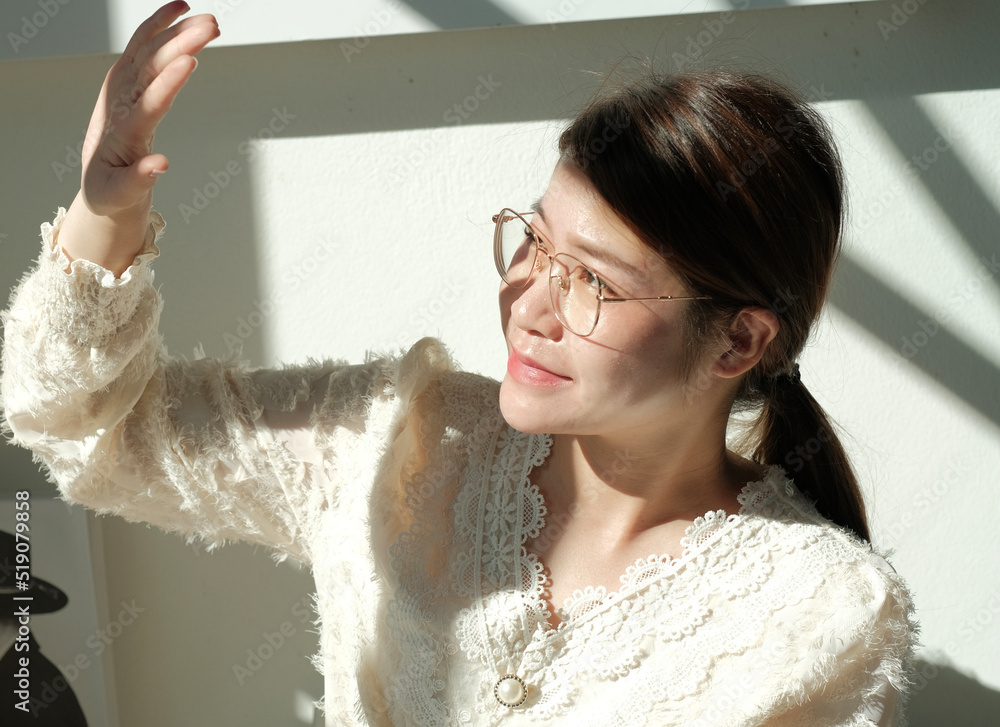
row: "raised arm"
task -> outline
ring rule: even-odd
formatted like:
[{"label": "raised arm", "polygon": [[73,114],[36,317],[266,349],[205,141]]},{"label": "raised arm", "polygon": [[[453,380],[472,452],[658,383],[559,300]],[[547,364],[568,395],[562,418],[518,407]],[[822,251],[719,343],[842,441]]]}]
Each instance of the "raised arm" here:
[{"label": "raised arm", "polygon": [[214,542],[236,539],[265,544],[300,560],[311,561],[310,544],[322,518],[340,516],[345,484],[362,506],[398,417],[408,408],[396,396],[400,380],[412,397],[445,358],[430,346],[416,347],[407,369],[392,359],[377,359],[358,366],[327,362],[270,371],[252,369],[237,361],[179,360],[166,356],[157,327],[162,304],[150,267],[163,220],[149,209],[154,171],[165,169],[166,159],[151,152],[154,129],[194,67],[192,55],[217,34],[214,19],[207,15],[170,25],[185,8],[184,3],[170,3],[144,23],[106,79],[90,126],[81,191],[70,210],[43,227],[43,244],[37,267],[21,281],[4,316],[2,388],[4,423],[14,443],[31,448],[67,500]]}]

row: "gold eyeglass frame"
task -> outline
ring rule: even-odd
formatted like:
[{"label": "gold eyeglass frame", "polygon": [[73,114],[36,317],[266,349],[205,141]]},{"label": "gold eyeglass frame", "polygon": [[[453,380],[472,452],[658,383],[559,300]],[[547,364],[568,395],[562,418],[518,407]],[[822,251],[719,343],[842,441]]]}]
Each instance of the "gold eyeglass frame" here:
[{"label": "gold eyeglass frame", "polygon": [[[605,296],[603,292],[606,286],[603,278],[576,258],[566,253],[551,254],[548,249],[555,249],[550,241],[538,232],[525,216],[536,212],[519,213],[509,208],[505,208],[491,218],[495,224],[494,235],[494,261],[498,272],[505,284],[518,289],[523,289],[531,282],[536,267],[533,259],[529,274],[520,285],[511,282],[507,277],[504,263],[502,259],[502,224],[509,222],[514,218],[520,219],[543,245],[536,245],[536,260],[539,251],[543,252],[549,260],[549,287],[550,303],[559,322],[568,330],[581,337],[589,337],[595,330],[600,317],[602,303],[615,303],[635,301],[668,300],[710,300],[710,296],[660,296],[627,298]],[[585,333],[577,332],[564,318],[557,297],[557,289],[564,290],[568,287],[562,276],[555,273],[556,267],[554,263],[557,258],[568,258],[594,278],[598,282],[597,306],[592,327]],[[560,265],[568,270],[572,269],[560,260]]]}]

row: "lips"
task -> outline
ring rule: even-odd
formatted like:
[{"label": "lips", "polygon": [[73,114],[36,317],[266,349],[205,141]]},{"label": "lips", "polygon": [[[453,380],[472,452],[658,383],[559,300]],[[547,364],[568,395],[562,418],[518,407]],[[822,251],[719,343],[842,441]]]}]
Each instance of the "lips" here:
[{"label": "lips", "polygon": [[554,386],[563,384],[572,380],[568,377],[563,376],[548,369],[540,363],[512,349],[508,362],[507,371],[511,378],[518,383],[535,386]]}]

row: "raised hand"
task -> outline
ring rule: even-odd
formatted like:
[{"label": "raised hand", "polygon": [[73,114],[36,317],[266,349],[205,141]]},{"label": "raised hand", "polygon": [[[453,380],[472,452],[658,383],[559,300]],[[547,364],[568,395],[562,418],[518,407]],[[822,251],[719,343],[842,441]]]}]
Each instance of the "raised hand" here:
[{"label": "raised hand", "polygon": [[184,0],[177,0],[163,6],[139,26],[122,55],[107,74],[89,125],[83,149],[81,190],[68,213],[58,241],[71,259],[86,258],[119,274],[128,266],[141,247],[147,230],[153,184],[168,165],[166,157],[153,151],[154,132],[197,65],[195,55],[220,33],[213,15],[199,15],[174,22],[190,8]]}]

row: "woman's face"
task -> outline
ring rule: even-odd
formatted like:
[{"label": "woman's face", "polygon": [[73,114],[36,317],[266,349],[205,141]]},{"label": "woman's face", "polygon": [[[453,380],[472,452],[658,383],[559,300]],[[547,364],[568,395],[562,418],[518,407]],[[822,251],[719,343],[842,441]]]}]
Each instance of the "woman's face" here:
[{"label": "woman's face", "polygon": [[[650,426],[662,428],[672,415],[680,414],[691,391],[683,382],[684,356],[683,320],[690,301],[636,301],[603,304],[597,325],[590,337],[580,337],[565,329],[555,315],[548,295],[548,268],[541,274],[536,272],[527,286],[519,290],[502,283],[499,299],[509,359],[500,394],[500,405],[508,424],[521,431],[558,434],[609,435],[641,431],[648,435]],[[603,278],[619,298],[688,294],[664,260],[647,248],[609,208],[586,177],[571,164],[558,164],[531,224],[551,246],[550,253],[570,253]]]}]

